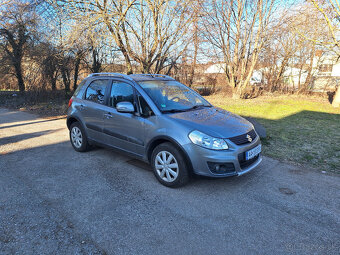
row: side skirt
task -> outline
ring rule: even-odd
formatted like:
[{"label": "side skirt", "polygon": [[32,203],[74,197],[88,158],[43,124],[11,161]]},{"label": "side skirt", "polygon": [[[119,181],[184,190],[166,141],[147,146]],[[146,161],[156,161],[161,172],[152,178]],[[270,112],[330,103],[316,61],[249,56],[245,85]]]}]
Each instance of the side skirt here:
[{"label": "side skirt", "polygon": [[112,150],[118,153],[121,153],[125,155],[136,159],[141,160],[144,162],[149,163],[147,159],[146,161],[145,158],[143,155],[136,154],[129,151],[127,151],[123,149],[116,147],[111,146],[104,143],[98,142],[94,140],[88,138],[90,145],[94,145],[105,148]]}]

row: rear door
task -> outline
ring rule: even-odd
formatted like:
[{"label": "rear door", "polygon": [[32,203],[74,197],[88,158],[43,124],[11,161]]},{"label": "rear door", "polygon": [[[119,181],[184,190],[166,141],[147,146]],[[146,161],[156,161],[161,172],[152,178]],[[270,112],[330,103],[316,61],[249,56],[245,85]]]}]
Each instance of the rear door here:
[{"label": "rear door", "polygon": [[100,142],[104,141],[103,131],[104,121],[104,116],[108,94],[108,90],[110,81],[109,79],[96,79],[91,82],[85,91],[81,106],[80,105],[82,118],[87,129],[88,135],[90,139]]},{"label": "rear door", "polygon": [[[110,145],[141,156],[143,155],[145,143],[144,139],[144,118],[140,116],[137,107],[135,90],[132,85],[122,80],[113,80],[110,90],[110,94],[108,98],[108,105],[104,120],[104,129],[103,131],[106,137],[106,140]],[[116,105],[120,102],[131,102],[135,107],[136,114],[117,112]]]}]

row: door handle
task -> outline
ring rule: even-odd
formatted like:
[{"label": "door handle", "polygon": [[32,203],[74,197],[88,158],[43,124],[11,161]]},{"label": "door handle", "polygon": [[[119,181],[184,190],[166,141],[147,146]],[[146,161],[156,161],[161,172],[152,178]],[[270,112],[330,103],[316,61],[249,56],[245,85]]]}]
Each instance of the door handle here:
[{"label": "door handle", "polygon": [[109,119],[113,117],[111,113],[109,112],[107,113],[105,113],[104,116],[106,119]]}]

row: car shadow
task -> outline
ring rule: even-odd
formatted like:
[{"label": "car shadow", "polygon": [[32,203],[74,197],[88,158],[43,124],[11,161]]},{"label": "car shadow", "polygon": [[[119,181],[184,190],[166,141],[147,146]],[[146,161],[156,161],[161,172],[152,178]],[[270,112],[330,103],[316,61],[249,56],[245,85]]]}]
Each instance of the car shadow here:
[{"label": "car shadow", "polygon": [[44,119],[46,120],[36,121],[28,122],[16,124],[4,126],[1,126],[0,129],[4,129],[9,128],[18,127],[22,126],[35,124],[49,122],[57,120],[64,119],[66,120],[66,117],[58,117],[60,118]]},{"label": "car shadow", "polygon": [[2,145],[2,146],[7,144],[14,143],[29,139],[49,134],[62,130],[62,128],[57,129],[35,132],[29,133],[12,136],[1,138],[0,139],[0,145]]}]

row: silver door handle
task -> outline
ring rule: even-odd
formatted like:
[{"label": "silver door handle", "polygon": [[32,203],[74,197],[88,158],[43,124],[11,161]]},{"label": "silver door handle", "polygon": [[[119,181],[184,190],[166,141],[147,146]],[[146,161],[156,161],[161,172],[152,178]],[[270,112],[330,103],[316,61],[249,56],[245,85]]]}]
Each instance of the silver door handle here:
[{"label": "silver door handle", "polygon": [[104,113],[104,117],[107,119],[109,119],[113,117],[111,113],[106,113],[105,115]]}]

